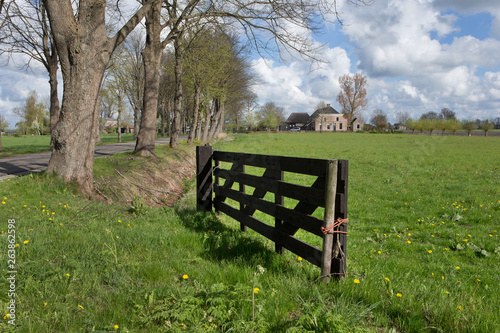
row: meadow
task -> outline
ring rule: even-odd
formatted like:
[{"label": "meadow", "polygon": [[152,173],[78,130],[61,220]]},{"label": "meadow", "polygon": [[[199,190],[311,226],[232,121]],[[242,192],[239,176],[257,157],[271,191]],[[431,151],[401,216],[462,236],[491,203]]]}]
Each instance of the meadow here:
[{"label": "meadow", "polygon": [[[22,136],[20,137],[8,135],[9,136],[2,136],[2,145],[3,151],[0,152],[0,158],[25,154],[34,153],[46,152],[50,151],[50,135],[28,136]],[[117,134],[101,134],[100,137],[101,141],[98,145],[118,143]],[[128,142],[133,141],[133,134],[122,134],[122,142]]]},{"label": "meadow", "polygon": [[[282,257],[274,252],[274,245],[252,231],[240,232],[238,223],[223,215],[195,211],[194,183],[187,183],[183,197],[172,207],[157,207],[108,205],[82,197],[73,187],[47,175],[32,175],[0,182],[1,215],[0,229],[4,244],[0,259],[7,267],[8,219],[15,219],[16,279],[16,327],[8,324],[9,281],[2,279],[0,285],[1,332],[204,332],[208,331],[257,332],[500,332],[499,273],[500,242],[498,235],[500,216],[500,138],[406,135],[380,135],[356,133],[281,133],[273,134],[236,135],[233,140],[217,143],[216,150],[349,160],[349,215],[346,279],[325,284],[318,281],[320,270],[287,251]],[[130,153],[99,160],[95,169],[114,167],[130,158]],[[157,148],[161,163],[168,163],[169,148]],[[299,230],[297,237],[309,242],[318,240]],[[184,144],[180,149],[194,149]]]}]

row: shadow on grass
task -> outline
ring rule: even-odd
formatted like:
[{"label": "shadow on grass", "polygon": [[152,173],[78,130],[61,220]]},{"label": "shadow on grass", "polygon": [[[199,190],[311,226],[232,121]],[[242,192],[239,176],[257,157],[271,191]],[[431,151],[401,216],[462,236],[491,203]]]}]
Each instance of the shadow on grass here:
[{"label": "shadow on grass", "polygon": [[177,209],[176,213],[184,226],[197,232],[204,234],[203,242],[206,250],[204,255],[206,259],[218,261],[230,261],[243,263],[253,267],[257,265],[261,265],[267,269],[282,272],[292,269],[285,258],[281,256],[264,243],[266,239],[262,235],[259,239],[252,235],[237,229],[239,222],[235,221],[235,228],[228,227],[221,222],[213,212],[201,211],[189,208],[187,209]]}]

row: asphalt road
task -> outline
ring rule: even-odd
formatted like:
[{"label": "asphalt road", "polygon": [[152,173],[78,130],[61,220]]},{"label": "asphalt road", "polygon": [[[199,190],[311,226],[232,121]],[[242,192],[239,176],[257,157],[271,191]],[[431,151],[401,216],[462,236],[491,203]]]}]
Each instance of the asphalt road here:
[{"label": "asphalt road", "polygon": [[[12,177],[20,176],[35,172],[40,172],[46,170],[51,153],[49,152],[45,152],[43,153],[36,153],[3,158],[0,159],[0,180],[3,180]],[[112,155],[121,152],[134,150],[135,146],[135,141],[131,142],[121,143],[98,146],[96,146],[95,153],[95,158]],[[161,138],[156,140],[156,144],[165,144],[169,143],[170,138]],[[180,137],[180,140],[186,140],[186,137]]]}]

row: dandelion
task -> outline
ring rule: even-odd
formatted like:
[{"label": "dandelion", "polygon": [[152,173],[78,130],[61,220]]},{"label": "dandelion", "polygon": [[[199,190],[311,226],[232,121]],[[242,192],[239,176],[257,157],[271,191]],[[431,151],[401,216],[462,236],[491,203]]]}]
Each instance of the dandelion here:
[{"label": "dandelion", "polygon": [[85,308],[83,306],[78,304],[78,307],[83,310]]},{"label": "dandelion", "polygon": [[443,275],[442,277],[443,281],[445,277]]},{"label": "dandelion", "polygon": [[396,296],[400,298],[401,296],[402,298],[402,294],[401,293],[397,293]]},{"label": "dandelion", "polygon": [[118,329],[120,327],[118,325],[114,325],[114,329]]},{"label": "dandelion", "polygon": [[2,318],[5,319],[10,318],[11,315],[8,313]]},{"label": "dandelion", "polygon": [[459,270],[461,268],[458,266],[456,266],[456,269]]},{"label": "dandelion", "polygon": [[302,257],[299,256],[297,259],[298,261],[302,261]]},{"label": "dandelion", "polygon": [[461,305],[460,305],[456,307],[460,310],[464,310],[463,309]]},{"label": "dandelion", "polygon": [[432,252],[432,250],[428,250],[428,253],[431,254]]},{"label": "dandelion", "polygon": [[411,233],[408,233],[408,236],[411,236]]},{"label": "dandelion", "polygon": [[20,245],[18,244],[19,243],[15,244],[15,248],[16,248]]},{"label": "dandelion", "polygon": [[2,200],[2,204],[5,204],[7,202],[3,201]]},{"label": "dandelion", "polygon": [[43,302],[45,303],[42,305],[47,306],[47,302]]},{"label": "dandelion", "polygon": [[385,280],[388,282],[390,282],[390,279],[387,277],[385,277]]},{"label": "dandelion", "polygon": [[255,287],[253,291],[256,295],[260,290],[260,289],[256,287],[256,289]]},{"label": "dandelion", "polygon": [[467,239],[463,239],[464,242],[467,242],[469,240]]},{"label": "dandelion", "polygon": [[29,242],[30,241],[26,240],[23,242],[25,245],[29,243]]},{"label": "dandelion", "polygon": [[381,254],[383,252],[379,251],[378,250],[378,254]]},{"label": "dandelion", "polygon": [[70,274],[68,273],[65,275],[68,277],[70,277]]},{"label": "dandelion", "polygon": [[449,291],[445,291],[447,292],[445,293],[449,295],[451,293]]},{"label": "dandelion", "polygon": [[117,221],[120,223],[123,221],[119,220]]},{"label": "dandelion", "polygon": [[409,240],[406,242],[409,244],[411,244],[411,241]]},{"label": "dandelion", "polygon": [[354,283],[356,284],[359,284],[360,282],[360,280],[356,279],[354,279]]},{"label": "dandelion", "polygon": [[186,274],[185,274],[181,277],[185,280],[188,279],[188,275]]}]

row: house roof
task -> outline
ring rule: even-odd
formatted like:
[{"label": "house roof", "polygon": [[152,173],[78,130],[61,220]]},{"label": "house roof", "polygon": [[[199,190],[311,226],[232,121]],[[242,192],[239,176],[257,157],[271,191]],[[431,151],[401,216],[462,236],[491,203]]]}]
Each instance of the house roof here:
[{"label": "house roof", "polygon": [[301,123],[305,124],[309,119],[309,114],[307,113],[291,113],[286,123]]}]

